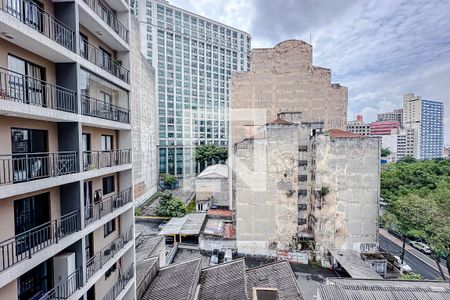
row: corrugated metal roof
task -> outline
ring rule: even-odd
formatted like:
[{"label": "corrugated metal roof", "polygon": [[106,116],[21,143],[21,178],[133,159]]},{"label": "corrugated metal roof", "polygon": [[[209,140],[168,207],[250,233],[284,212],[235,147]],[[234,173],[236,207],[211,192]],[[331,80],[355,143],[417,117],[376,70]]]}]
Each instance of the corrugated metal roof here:
[{"label": "corrugated metal roof", "polygon": [[329,251],[335,260],[336,259],[343,268],[348,272],[350,276],[354,278],[371,279],[381,279],[382,277],[363,260],[357,252],[348,250],[343,250],[333,249]]},{"label": "corrugated metal roof", "polygon": [[363,280],[328,278],[327,285],[320,284],[318,287],[318,294],[321,300],[390,300],[394,299],[399,300],[446,300],[450,299],[450,290],[447,283],[443,282],[423,281],[406,281],[382,280]]},{"label": "corrugated metal roof", "polygon": [[204,221],[206,217],[206,213],[193,213],[180,218],[173,218],[169,220],[169,221],[163,228],[158,235],[172,235],[176,234],[189,235],[198,235],[203,225]]}]

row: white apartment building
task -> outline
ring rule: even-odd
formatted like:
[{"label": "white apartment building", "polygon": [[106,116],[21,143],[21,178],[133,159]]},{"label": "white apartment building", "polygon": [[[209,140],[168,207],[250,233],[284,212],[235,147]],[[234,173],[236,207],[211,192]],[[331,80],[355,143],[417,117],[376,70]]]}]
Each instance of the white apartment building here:
[{"label": "white apartment building", "polygon": [[132,2],[133,12],[139,17],[142,51],[156,70],[156,93],[159,109],[159,173],[170,173],[182,177],[189,177],[195,174],[194,153],[196,146],[202,144],[216,144],[224,147],[228,146],[228,112],[230,92],[229,80],[233,71],[246,71],[250,69],[251,46],[251,38],[248,33],[171,5],[168,1],[158,0],[137,0]]},{"label": "white apartment building", "polygon": [[0,0],[0,216],[2,223],[0,234],[0,299],[135,299],[134,230],[132,155],[132,129],[130,89],[130,17],[128,0],[83,0],[63,1]]}]

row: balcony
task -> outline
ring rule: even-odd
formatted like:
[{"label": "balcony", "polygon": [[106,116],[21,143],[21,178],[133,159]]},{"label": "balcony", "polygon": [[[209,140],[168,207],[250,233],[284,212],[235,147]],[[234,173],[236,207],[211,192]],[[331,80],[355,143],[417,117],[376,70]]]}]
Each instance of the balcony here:
[{"label": "balcony", "polygon": [[82,95],[81,99],[82,109],[82,114],[85,115],[104,119],[129,124],[130,122],[130,110],[118,106],[107,102],[90,97],[86,95]]},{"label": "balcony", "polygon": [[30,230],[24,232],[4,241],[0,242],[0,248],[1,260],[0,271],[3,271],[26,259],[31,258],[36,253],[56,243],[60,240],[80,230],[79,217],[79,211],[74,211],[55,220],[43,224]]},{"label": "balcony", "polygon": [[95,47],[86,40],[80,36],[80,51],[79,55],[89,61],[100,67],[116,77],[124,81],[124,82],[129,83],[129,71],[118,62],[108,55],[99,49]]},{"label": "balcony", "polygon": [[68,49],[74,52],[74,41],[75,33],[61,22],[40,8],[35,2],[28,0],[0,0],[0,9],[19,20],[21,22],[27,25],[33,29]]},{"label": "balcony", "polygon": [[131,226],[126,230],[118,237],[115,240],[105,247],[92,257],[87,260],[86,266],[87,280],[99,270],[122,249],[123,249],[125,245],[133,239],[133,226]]},{"label": "balcony", "polygon": [[125,164],[131,164],[131,149],[126,149],[124,150],[97,151],[87,151],[83,152],[83,165],[84,171],[109,167],[117,166]]},{"label": "balcony", "polygon": [[67,112],[77,113],[76,94],[74,91],[47,82],[0,67],[0,99],[3,99],[30,105],[38,106],[46,108],[59,110]]},{"label": "balcony", "polygon": [[93,11],[111,28],[120,36],[120,38],[128,44],[129,42],[129,32],[127,28],[118,21],[116,17],[112,14],[110,10],[97,0],[83,0],[91,9]]},{"label": "balcony", "polygon": [[116,299],[119,295],[125,288],[127,284],[134,276],[134,266],[132,263],[131,266],[119,277],[117,282],[114,285],[102,299],[103,300],[112,300]]},{"label": "balcony", "polygon": [[82,276],[81,268],[78,268],[75,272],[68,276],[65,280],[61,281],[58,285],[43,295],[37,298],[37,300],[52,300],[56,299],[61,300],[69,298],[74,292],[82,286],[82,279],[81,274]]},{"label": "balcony", "polygon": [[101,219],[102,217],[111,213],[117,209],[132,201],[131,188],[122,191],[99,202],[90,205],[86,207],[85,218],[85,224],[86,226],[97,220]]},{"label": "balcony", "polygon": [[65,151],[67,152],[47,153],[25,153],[0,155],[0,185],[7,184],[25,182],[51,177],[55,177],[78,172],[77,171],[77,152],[73,152]]}]

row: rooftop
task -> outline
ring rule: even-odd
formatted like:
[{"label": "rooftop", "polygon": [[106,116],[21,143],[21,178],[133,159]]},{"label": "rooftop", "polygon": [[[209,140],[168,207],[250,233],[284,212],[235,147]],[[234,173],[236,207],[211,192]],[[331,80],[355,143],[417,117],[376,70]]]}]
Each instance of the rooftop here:
[{"label": "rooftop", "polygon": [[215,216],[220,217],[231,218],[233,213],[232,210],[220,209],[210,209],[207,211],[207,215],[210,216]]},{"label": "rooftop", "polygon": [[339,263],[347,272],[352,278],[371,279],[382,279],[380,275],[365,262],[356,251],[346,250],[341,250],[333,249],[329,250],[334,259],[338,261]]},{"label": "rooftop", "polygon": [[169,300],[192,299],[194,293],[196,288],[201,267],[201,258],[189,261],[171,265],[160,269],[142,298],[144,300],[153,300],[160,299]]},{"label": "rooftop", "polygon": [[158,235],[173,235],[177,234],[186,235],[198,235],[200,232],[206,217],[206,213],[192,213],[180,218],[172,218],[163,228]]},{"label": "rooftop", "polygon": [[215,164],[217,165],[213,165],[209,166],[202,171],[196,178],[228,178],[228,166],[224,164]]},{"label": "rooftop", "polygon": [[430,300],[441,300],[450,298],[450,290],[447,282],[421,281],[407,281],[385,280],[365,280],[342,278],[329,278],[326,285],[320,284],[318,288],[318,296],[322,300],[332,300],[365,299],[382,299],[415,300],[427,299]]},{"label": "rooftop", "polygon": [[360,135],[348,132],[343,130],[337,129],[331,129],[326,132],[330,137],[335,138],[365,138],[365,136]]}]

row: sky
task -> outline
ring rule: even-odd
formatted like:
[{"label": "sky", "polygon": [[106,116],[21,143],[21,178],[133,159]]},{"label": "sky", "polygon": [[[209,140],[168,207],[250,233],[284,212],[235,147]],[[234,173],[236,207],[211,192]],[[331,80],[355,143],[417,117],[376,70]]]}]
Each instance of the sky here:
[{"label": "sky", "polygon": [[313,44],[313,61],[315,65],[332,69],[332,81],[348,87],[349,93],[348,120],[354,119],[355,115],[362,114],[366,121],[375,121],[377,113],[393,110],[402,106],[402,94],[409,93],[420,95],[424,99],[440,101],[444,103],[444,123],[445,145],[450,146],[450,0],[363,0],[359,1],[337,0],[168,0],[174,5],[245,31],[252,35],[252,47],[272,47],[285,39],[300,39]]}]

